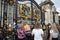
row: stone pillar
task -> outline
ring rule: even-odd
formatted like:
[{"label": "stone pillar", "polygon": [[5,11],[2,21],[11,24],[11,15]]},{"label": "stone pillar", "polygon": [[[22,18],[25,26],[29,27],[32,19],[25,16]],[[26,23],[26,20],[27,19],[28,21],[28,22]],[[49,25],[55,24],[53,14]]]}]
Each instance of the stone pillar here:
[{"label": "stone pillar", "polygon": [[1,12],[2,14],[1,25],[3,28],[3,18],[4,6],[4,0],[2,3],[2,8]]},{"label": "stone pillar", "polygon": [[51,23],[50,14],[50,9],[45,10],[48,12],[45,12],[45,24]]},{"label": "stone pillar", "polygon": [[1,16],[1,0],[0,1],[0,18]]},{"label": "stone pillar", "polygon": [[51,25],[53,22],[53,14],[51,9],[50,11],[51,11],[50,15]]},{"label": "stone pillar", "polygon": [[53,19],[52,10],[52,6],[55,4],[50,0],[42,0],[42,1],[41,5],[40,3],[41,7],[44,7],[41,9],[45,11],[45,24],[49,24],[48,23],[52,24],[53,23]]},{"label": "stone pillar", "polygon": [[58,23],[59,23],[58,20],[58,14],[56,12],[55,17],[55,22]]},{"label": "stone pillar", "polygon": [[52,25],[53,21],[53,15],[51,9],[47,9],[46,11],[48,12],[45,12],[45,24],[51,23]]},{"label": "stone pillar", "polygon": [[13,6],[8,5],[7,17],[8,25],[11,24],[13,27],[13,10],[14,6],[12,5]]},{"label": "stone pillar", "polygon": [[42,2],[49,1],[51,0],[42,0]]}]

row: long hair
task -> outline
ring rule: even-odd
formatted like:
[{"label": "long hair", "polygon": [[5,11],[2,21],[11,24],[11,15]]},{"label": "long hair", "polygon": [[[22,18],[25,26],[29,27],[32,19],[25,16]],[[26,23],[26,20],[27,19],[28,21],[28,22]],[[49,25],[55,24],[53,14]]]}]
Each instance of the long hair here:
[{"label": "long hair", "polygon": [[54,24],[53,22],[52,29],[54,32],[58,32],[57,26],[55,22]]},{"label": "long hair", "polygon": [[40,29],[40,26],[37,22],[34,27],[36,29]]},{"label": "long hair", "polygon": [[23,28],[23,23],[22,22],[18,22],[18,28]]}]

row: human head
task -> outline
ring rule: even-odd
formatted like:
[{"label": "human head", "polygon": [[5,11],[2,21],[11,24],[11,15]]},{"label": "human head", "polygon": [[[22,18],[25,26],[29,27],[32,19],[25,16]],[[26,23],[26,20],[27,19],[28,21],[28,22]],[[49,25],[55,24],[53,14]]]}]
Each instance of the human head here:
[{"label": "human head", "polygon": [[40,27],[40,26],[37,22],[34,27],[35,29],[39,29]]},{"label": "human head", "polygon": [[19,23],[18,21],[18,28],[22,28],[23,26],[23,24],[21,20]]},{"label": "human head", "polygon": [[12,24],[9,24],[7,28],[11,28],[12,30]]},{"label": "human head", "polygon": [[9,27],[12,27],[11,23],[10,25],[9,23]]},{"label": "human head", "polygon": [[7,28],[7,31],[12,31],[13,29],[11,24],[9,24]]},{"label": "human head", "polygon": [[57,28],[59,28],[59,24],[57,22],[56,24]]},{"label": "human head", "polygon": [[58,32],[57,26],[56,23],[53,23],[52,26],[52,30],[54,30],[54,32]]},{"label": "human head", "polygon": [[42,27],[45,26],[46,28],[45,22],[44,24],[43,22]]},{"label": "human head", "polygon": [[28,22],[24,22],[23,25],[26,25],[27,23]]},{"label": "human head", "polygon": [[49,22],[47,25],[48,28],[51,28],[52,26]]},{"label": "human head", "polygon": [[44,22],[42,25],[43,26],[41,27],[46,26]]}]

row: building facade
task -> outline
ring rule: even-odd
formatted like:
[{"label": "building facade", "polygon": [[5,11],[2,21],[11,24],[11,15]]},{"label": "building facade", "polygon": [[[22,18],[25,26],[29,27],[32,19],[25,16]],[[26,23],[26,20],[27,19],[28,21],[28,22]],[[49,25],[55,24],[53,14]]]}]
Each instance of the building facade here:
[{"label": "building facade", "polygon": [[18,4],[18,16],[19,14],[18,18],[20,18],[22,22],[23,21],[31,23],[31,21],[35,23],[36,22],[40,22],[40,11],[33,3],[33,14],[32,11],[31,4]]},{"label": "building facade", "polygon": [[[13,0],[15,1],[11,0],[7,1],[8,0],[1,0],[3,1],[0,0],[0,6],[1,4],[0,9],[0,14],[2,15],[0,15],[2,18],[1,22],[0,22],[2,27],[3,25],[4,27],[9,25],[13,26],[13,25],[17,20],[17,23],[21,21],[24,22],[26,22],[30,24],[33,22],[34,23],[38,21],[39,23],[40,21],[40,10],[35,6],[36,5],[32,3],[33,5],[31,5],[31,1],[30,2],[28,1],[24,3],[25,2],[20,3],[22,2],[20,1]],[[33,6],[33,10],[32,8]],[[17,3],[16,4],[16,2],[17,2]],[[2,6],[2,7],[1,8],[1,6]],[[1,10],[2,10],[2,11],[1,12]]]},{"label": "building facade", "polygon": [[41,4],[40,5],[42,9],[42,19],[43,19],[42,23],[49,24],[47,23],[51,23],[51,24],[55,22],[58,23],[58,15],[55,7],[53,2],[50,0],[42,0]]},{"label": "building facade", "polygon": [[2,27],[3,25],[6,26],[10,24],[13,26],[13,25],[16,21],[17,23],[21,21],[24,22],[28,22],[26,23],[31,24],[37,22],[41,23],[41,22],[46,24],[51,23],[52,24],[54,22],[58,23],[58,12],[57,12],[53,2],[50,0],[42,0],[42,1],[39,6],[41,7],[41,11],[33,2],[31,5],[31,1],[25,1],[25,3],[21,1],[11,0],[6,1],[8,0],[0,0],[0,23]]},{"label": "building facade", "polygon": [[14,5],[14,1],[10,0],[6,1],[8,0],[0,0],[1,7],[0,5],[1,8],[1,12],[0,10],[1,13],[0,12],[1,15],[1,26],[7,27],[9,24],[13,25],[13,11]]}]

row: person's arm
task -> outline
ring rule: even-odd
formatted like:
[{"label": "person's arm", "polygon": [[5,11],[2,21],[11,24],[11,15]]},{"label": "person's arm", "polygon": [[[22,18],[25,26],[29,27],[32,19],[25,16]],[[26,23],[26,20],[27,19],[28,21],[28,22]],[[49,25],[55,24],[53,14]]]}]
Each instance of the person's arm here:
[{"label": "person's arm", "polygon": [[34,35],[35,34],[31,34],[33,38]]},{"label": "person's arm", "polygon": [[52,36],[53,30],[50,30],[50,36],[49,40],[52,40]]},{"label": "person's arm", "polygon": [[50,33],[50,37],[49,40],[52,40],[52,33]]},{"label": "person's arm", "polygon": [[44,33],[42,29],[41,32],[41,36],[44,37]]},{"label": "person's arm", "polygon": [[45,31],[43,34],[44,39],[45,38],[46,38],[47,35]]},{"label": "person's arm", "polygon": [[34,36],[34,30],[33,28],[31,35]]},{"label": "person's arm", "polygon": [[40,35],[44,38],[45,37],[44,34],[42,34]]}]

